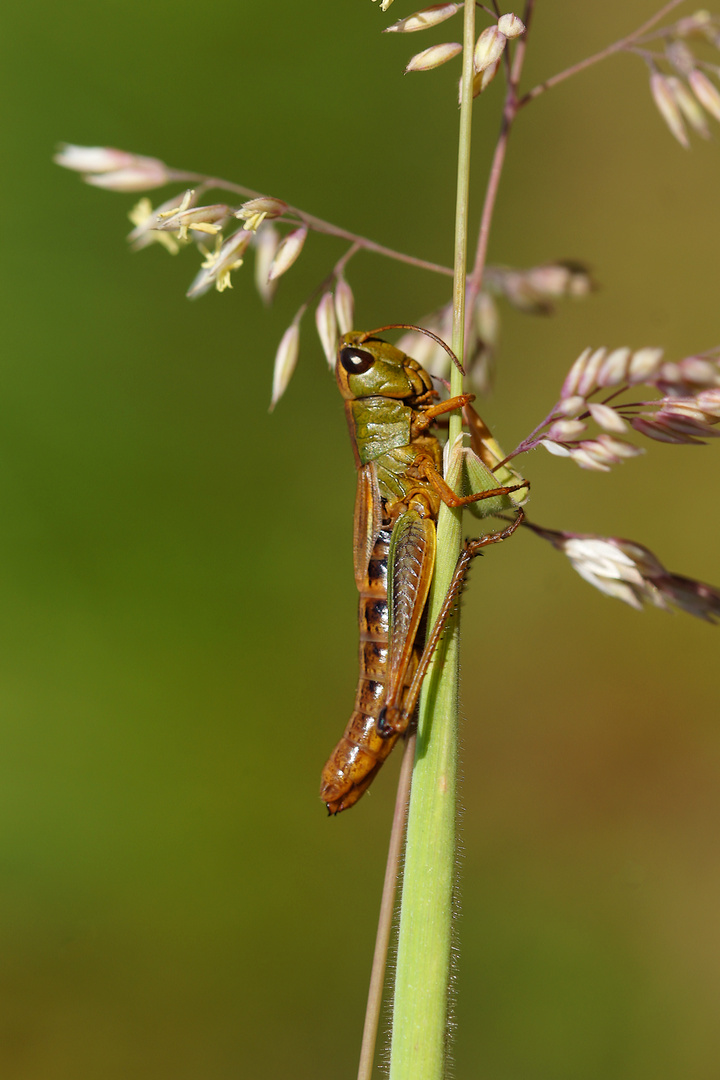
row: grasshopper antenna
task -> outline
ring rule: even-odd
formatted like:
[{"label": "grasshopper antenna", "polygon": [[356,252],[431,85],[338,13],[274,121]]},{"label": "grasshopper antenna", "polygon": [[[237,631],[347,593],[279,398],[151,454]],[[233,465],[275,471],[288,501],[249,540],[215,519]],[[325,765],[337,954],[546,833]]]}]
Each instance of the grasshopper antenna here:
[{"label": "grasshopper antenna", "polygon": [[405,329],[420,333],[433,339],[451,358],[453,362],[463,376],[465,373],[464,369],[458,358],[449,346],[436,334],[422,327],[412,324],[397,324],[389,324],[364,333],[363,340],[366,340],[376,334],[392,329]]}]

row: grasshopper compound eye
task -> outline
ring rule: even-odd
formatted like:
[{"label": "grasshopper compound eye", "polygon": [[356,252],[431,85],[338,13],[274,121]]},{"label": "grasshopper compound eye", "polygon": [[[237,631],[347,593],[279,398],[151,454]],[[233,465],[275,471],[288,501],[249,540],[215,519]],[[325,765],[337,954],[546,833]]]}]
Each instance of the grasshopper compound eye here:
[{"label": "grasshopper compound eye", "polygon": [[349,375],[358,375],[366,372],[372,367],[375,362],[375,358],[371,352],[354,346],[344,346],[339,352],[338,357],[342,366]]}]

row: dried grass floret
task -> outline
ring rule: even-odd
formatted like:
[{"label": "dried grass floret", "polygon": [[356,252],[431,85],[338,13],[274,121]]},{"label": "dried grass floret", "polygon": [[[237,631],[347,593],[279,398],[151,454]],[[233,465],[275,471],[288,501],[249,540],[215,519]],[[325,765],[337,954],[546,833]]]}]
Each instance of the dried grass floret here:
[{"label": "dried grass floret", "polygon": [[720,619],[720,590],[699,581],[669,572],[651,551],[636,542],[614,537],[606,537],[590,534],[579,534],[546,529],[526,521],[526,526],[564,554],[581,577],[600,591],[639,610],[647,603],[666,611],[673,605],[694,616],[714,624]]}]

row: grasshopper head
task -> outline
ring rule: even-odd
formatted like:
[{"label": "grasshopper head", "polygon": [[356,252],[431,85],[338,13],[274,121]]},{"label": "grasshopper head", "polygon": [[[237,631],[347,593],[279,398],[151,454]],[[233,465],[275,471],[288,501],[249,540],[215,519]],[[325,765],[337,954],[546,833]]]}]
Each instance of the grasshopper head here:
[{"label": "grasshopper head", "polygon": [[350,400],[371,397],[386,397],[396,399],[405,399],[418,397],[432,390],[431,379],[420,364],[392,345],[378,338],[368,337],[362,332],[355,331],[344,335],[339,342],[336,366],[336,379],[343,398]]}]

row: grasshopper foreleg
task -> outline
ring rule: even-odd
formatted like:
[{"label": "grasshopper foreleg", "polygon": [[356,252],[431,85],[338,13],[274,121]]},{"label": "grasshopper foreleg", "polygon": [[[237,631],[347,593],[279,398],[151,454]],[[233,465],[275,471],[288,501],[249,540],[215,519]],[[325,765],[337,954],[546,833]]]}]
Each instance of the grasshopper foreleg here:
[{"label": "grasshopper foreleg", "polygon": [[418,431],[424,430],[434,423],[437,417],[452,411],[463,409],[468,406],[475,400],[475,394],[466,393],[450,398],[427,407],[420,413],[415,416],[414,424]]}]

